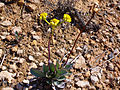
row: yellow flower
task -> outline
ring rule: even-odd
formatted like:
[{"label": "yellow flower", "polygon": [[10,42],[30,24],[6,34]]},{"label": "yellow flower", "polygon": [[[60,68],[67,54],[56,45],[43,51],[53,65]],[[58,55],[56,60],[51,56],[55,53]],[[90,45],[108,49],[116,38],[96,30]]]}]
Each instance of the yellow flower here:
[{"label": "yellow flower", "polygon": [[66,14],[65,13],[63,17],[64,21],[69,22],[71,22],[71,18],[70,15]]},{"label": "yellow flower", "polygon": [[50,20],[50,25],[53,27],[57,26],[60,21],[59,20],[54,18],[55,19]]},{"label": "yellow flower", "polygon": [[43,20],[41,19],[46,20],[48,14],[46,13],[41,13],[40,16],[40,20]]}]

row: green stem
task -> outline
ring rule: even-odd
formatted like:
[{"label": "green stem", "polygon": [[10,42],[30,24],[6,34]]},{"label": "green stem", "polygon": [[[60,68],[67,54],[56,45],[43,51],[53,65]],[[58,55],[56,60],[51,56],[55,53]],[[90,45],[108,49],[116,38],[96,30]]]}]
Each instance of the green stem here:
[{"label": "green stem", "polygon": [[56,26],[58,26],[65,22],[66,21],[63,21],[61,22]]},{"label": "green stem", "polygon": [[51,24],[45,19],[45,22],[49,25]]}]

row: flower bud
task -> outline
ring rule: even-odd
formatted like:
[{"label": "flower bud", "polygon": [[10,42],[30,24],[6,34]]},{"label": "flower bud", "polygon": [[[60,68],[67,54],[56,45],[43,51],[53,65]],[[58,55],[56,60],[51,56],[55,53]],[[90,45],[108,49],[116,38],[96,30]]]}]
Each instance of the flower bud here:
[{"label": "flower bud", "polygon": [[50,20],[50,25],[53,27],[57,26],[60,21],[59,20],[54,18],[55,19]]},{"label": "flower bud", "polygon": [[48,14],[46,13],[41,13],[40,16],[40,20],[45,20],[46,19]]},{"label": "flower bud", "polygon": [[70,15],[66,14],[65,13],[63,17],[64,21],[69,22],[71,22],[71,18]]}]

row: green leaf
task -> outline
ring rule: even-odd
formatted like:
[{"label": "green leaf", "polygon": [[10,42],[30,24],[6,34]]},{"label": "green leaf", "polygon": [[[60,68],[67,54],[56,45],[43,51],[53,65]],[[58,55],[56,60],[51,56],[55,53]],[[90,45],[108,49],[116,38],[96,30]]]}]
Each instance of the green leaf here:
[{"label": "green leaf", "polygon": [[72,74],[71,70],[70,72],[69,70],[66,75],[68,76]]},{"label": "green leaf", "polygon": [[69,70],[69,68],[70,70],[73,65],[73,63],[71,63],[66,65],[65,64],[65,69]]},{"label": "green leaf", "polygon": [[45,81],[49,84],[53,83],[49,80]]},{"label": "green leaf", "polygon": [[61,77],[57,78],[58,81],[62,81],[66,79],[65,76],[59,76]]},{"label": "green leaf", "polygon": [[53,73],[55,71],[55,67],[53,63],[50,63],[50,69]]},{"label": "green leaf", "polygon": [[57,60],[56,65],[56,70],[60,69],[59,68],[59,60]]},{"label": "green leaf", "polygon": [[37,69],[33,68],[30,69],[31,74],[37,77],[45,77],[44,73],[41,71]]},{"label": "green leaf", "polygon": [[55,83],[53,84],[59,88],[65,88],[65,82],[57,81],[52,82]]},{"label": "green leaf", "polygon": [[43,66],[43,71],[45,75],[47,73],[49,69],[47,65],[46,67],[45,63]]},{"label": "green leaf", "polygon": [[59,69],[61,70],[58,70],[57,74],[61,76],[62,75],[68,74],[66,73],[68,72],[64,69]]},{"label": "green leaf", "polygon": [[16,30],[15,35],[19,36],[18,35],[18,32]]}]

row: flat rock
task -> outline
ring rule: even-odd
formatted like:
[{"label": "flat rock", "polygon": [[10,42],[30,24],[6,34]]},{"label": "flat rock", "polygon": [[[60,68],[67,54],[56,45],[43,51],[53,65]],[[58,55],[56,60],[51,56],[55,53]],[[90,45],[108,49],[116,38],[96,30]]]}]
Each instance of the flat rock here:
[{"label": "flat rock", "polygon": [[38,7],[34,4],[27,4],[27,8],[31,11],[33,11]]},{"label": "flat rock", "polygon": [[102,67],[94,67],[96,68],[92,68],[91,73],[91,74],[98,73],[100,72],[101,68]]},{"label": "flat rock", "polygon": [[11,83],[13,79],[12,75],[14,74],[7,72],[9,71],[1,71],[0,74],[0,80],[6,78],[7,78],[9,83]]},{"label": "flat rock", "polygon": [[88,81],[79,81],[75,83],[77,84],[76,85],[79,87],[83,87],[81,88],[85,87],[89,87],[90,85]]},{"label": "flat rock", "polygon": [[4,21],[1,23],[0,24],[3,26],[7,27],[12,25],[13,24],[9,21],[7,20],[5,21]]},{"label": "flat rock", "polygon": [[1,2],[0,3],[0,8],[2,8],[5,4]]},{"label": "flat rock", "polygon": [[81,54],[78,59],[76,61],[74,65],[74,68],[79,69],[82,67],[84,67],[86,65],[85,60],[85,59]]},{"label": "flat rock", "polygon": [[37,68],[37,65],[34,63],[30,63],[30,68],[29,66],[30,70],[32,68]]},{"label": "flat rock", "polygon": [[90,78],[93,84],[98,82],[99,80],[97,76],[91,75]]}]

